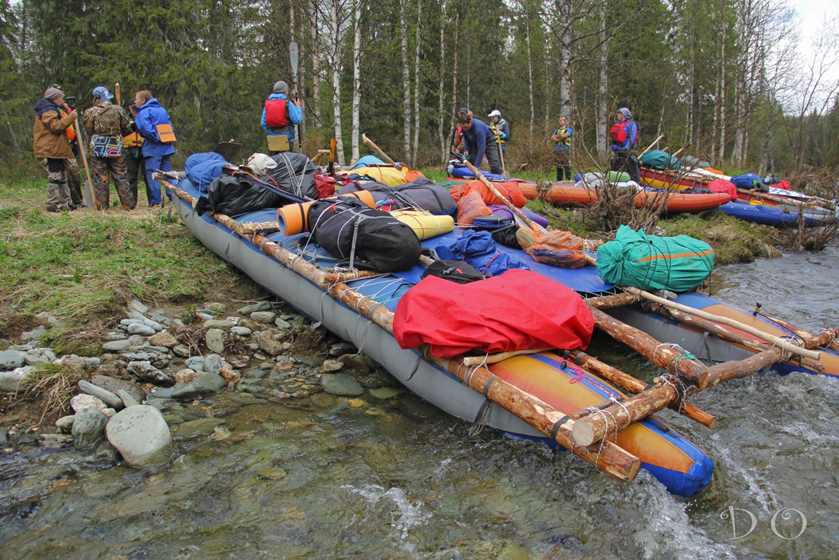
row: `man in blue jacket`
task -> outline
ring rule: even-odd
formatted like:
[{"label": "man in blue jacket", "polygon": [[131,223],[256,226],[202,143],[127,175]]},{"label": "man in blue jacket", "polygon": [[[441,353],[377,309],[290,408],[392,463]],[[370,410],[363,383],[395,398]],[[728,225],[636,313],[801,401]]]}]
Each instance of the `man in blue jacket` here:
[{"label": "man in blue jacket", "polygon": [[289,146],[293,145],[295,138],[295,126],[300,124],[303,120],[303,111],[288,96],[289,87],[285,81],[280,80],[275,83],[271,93],[265,101],[261,118],[261,126],[268,136],[282,135],[288,138]]},{"label": "man in blue jacket", "polygon": [[476,167],[480,167],[485,155],[490,166],[490,171],[495,174],[501,174],[502,170],[495,135],[487,124],[473,116],[472,112],[466,108],[461,108],[457,113],[457,121],[462,131],[462,139],[468,155],[468,160]]},{"label": "man in blue jacket", "polygon": [[135,123],[137,132],[145,139],[141,149],[144,160],[145,176],[150,195],[149,206],[160,206],[162,202],[160,184],[153,176],[158,170],[167,171],[172,170],[171,159],[176,150],[174,146],[175,138],[171,120],[167,112],[152,95],[149,90],[142,90],[135,93],[134,103],[137,108]]}]

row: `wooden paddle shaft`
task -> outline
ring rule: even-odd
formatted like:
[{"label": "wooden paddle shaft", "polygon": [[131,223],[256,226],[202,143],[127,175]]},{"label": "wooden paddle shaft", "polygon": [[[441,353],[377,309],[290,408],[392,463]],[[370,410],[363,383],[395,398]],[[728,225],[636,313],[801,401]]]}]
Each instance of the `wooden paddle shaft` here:
[{"label": "wooden paddle shaft", "polygon": [[76,129],[76,136],[78,140],[80,154],[85,172],[88,195],[92,204],[99,210],[103,210],[95,196],[92,178],[86,155],[87,146],[82,135],[81,127],[79,121],[78,113],[77,111],[74,125]]},{"label": "wooden paddle shaft", "polygon": [[820,352],[809,350],[778,337],[762,331],[752,326],[724,316],[710,313],[675,302],[636,288],[628,287],[625,291],[642,297],[650,301],[690,314],[730,326],[753,335],[782,349],[792,354],[816,360],[820,360]]},{"label": "wooden paddle shaft", "polygon": [[513,212],[515,216],[528,226],[531,230],[538,231],[547,231],[541,225],[537,224],[530,219],[490,182],[486,178],[482,172],[467,159],[463,159],[463,162],[466,166],[481,182],[491,193]]},{"label": "wooden paddle shaft", "polygon": [[663,134],[657,137],[650,145],[639,154],[638,158],[642,157],[645,154],[657,144],[660,140],[664,138]]},{"label": "wooden paddle shaft", "polygon": [[362,134],[362,141],[382,158],[386,162],[395,165],[395,161],[389,156],[374,142],[370,138],[365,135],[367,134]]}]

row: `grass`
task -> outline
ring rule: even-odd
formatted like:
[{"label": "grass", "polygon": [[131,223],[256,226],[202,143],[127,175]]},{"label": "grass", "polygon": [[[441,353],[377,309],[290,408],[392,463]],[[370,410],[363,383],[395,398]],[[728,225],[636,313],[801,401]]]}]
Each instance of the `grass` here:
[{"label": "grass", "polygon": [[55,214],[45,212],[46,180],[0,181],[0,332],[6,337],[34,322],[33,317],[40,312],[47,312],[64,321],[64,326],[51,329],[46,338],[58,352],[93,354],[97,349],[78,337],[79,332],[113,321],[131,296],[157,305],[194,303],[209,300],[208,296],[253,292],[253,284],[196,241],[177,221],[168,217],[168,210],[141,208],[131,212],[116,210],[105,212],[82,210],[71,213]]}]

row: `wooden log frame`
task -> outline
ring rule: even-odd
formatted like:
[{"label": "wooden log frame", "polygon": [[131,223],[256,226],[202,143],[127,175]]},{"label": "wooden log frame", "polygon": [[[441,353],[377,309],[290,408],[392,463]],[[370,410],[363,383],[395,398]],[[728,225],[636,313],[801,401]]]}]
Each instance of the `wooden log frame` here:
[{"label": "wooden log frame", "polygon": [[597,309],[608,309],[627,306],[642,301],[639,296],[625,292],[615,294],[590,297],[585,299],[586,304]]},{"label": "wooden log frame", "polygon": [[[579,350],[562,352],[565,356],[571,359],[578,365],[587,371],[608,381],[625,391],[634,394],[641,393],[649,388],[647,384],[631,375],[626,373]],[[682,402],[677,406],[671,402],[671,408],[691,419],[709,428],[714,428],[717,419],[712,415],[689,403]]]},{"label": "wooden log frame", "polygon": [[[574,446],[570,435],[575,421],[536,397],[499,379],[487,368],[480,366],[468,366],[457,360],[430,359],[454,374],[471,388],[484,394],[486,398],[512,413],[575,454],[608,474],[622,480],[633,480],[640,467],[640,459],[609,440],[590,447]],[[276,244],[266,240],[260,246],[262,250],[302,276],[323,287],[333,298],[337,299],[388,332],[393,333],[393,313],[382,304],[359,293],[342,281],[327,282],[323,271]],[[189,194],[163,179],[162,184],[182,199],[194,205],[194,199]],[[235,232],[238,223],[227,215],[213,214],[215,219]],[[262,236],[246,236],[250,241]]]}]

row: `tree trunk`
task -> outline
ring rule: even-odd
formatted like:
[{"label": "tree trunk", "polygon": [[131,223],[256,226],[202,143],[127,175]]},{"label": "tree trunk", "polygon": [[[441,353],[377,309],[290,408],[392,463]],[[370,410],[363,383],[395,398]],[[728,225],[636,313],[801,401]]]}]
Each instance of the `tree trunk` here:
[{"label": "tree trunk", "polygon": [[301,110],[304,114],[304,118],[298,125],[299,138],[305,137],[306,111],[306,61],[307,59],[305,46],[306,42],[307,30],[309,26],[305,24],[306,20],[306,11],[303,7],[300,22],[302,28],[299,43],[298,91],[301,104]]},{"label": "tree trunk", "polygon": [[459,20],[460,10],[456,9],[455,8],[454,39],[452,48],[453,54],[452,87],[451,104],[451,130],[454,130],[455,126],[455,113],[457,109],[458,81],[458,74],[459,68],[458,64],[459,60]]},{"label": "tree trunk", "polygon": [[529,132],[528,153],[531,153],[532,150],[535,120],[534,90],[533,77],[533,68],[532,59],[530,14],[525,5],[527,57],[528,71],[529,108],[530,109]]},{"label": "tree trunk", "polygon": [[402,78],[403,104],[403,142],[402,157],[397,159],[403,161],[409,159],[411,154],[411,104],[410,81],[410,72],[408,62],[408,39],[407,8],[408,0],[400,0],[400,25],[401,47]]},{"label": "tree trunk", "polygon": [[601,159],[605,159],[608,154],[607,134],[608,126],[608,49],[607,26],[607,0],[601,0],[599,3],[599,36],[600,44],[599,71],[599,79],[597,103],[596,143],[597,153]]},{"label": "tree trunk", "polygon": [[415,35],[415,53],[414,76],[414,120],[413,143],[410,160],[412,167],[416,167],[418,149],[420,126],[420,93],[421,71],[420,63],[421,43],[421,36],[420,31],[421,27],[422,5],[422,0],[417,0],[417,15]]},{"label": "tree trunk", "polygon": [[332,0],[331,6],[332,58],[332,78],[333,100],[334,131],[334,135],[337,145],[337,158],[339,165],[344,165],[345,158],[342,134],[340,77],[341,75],[341,43],[342,37],[340,15],[340,0]]},{"label": "tree trunk", "polygon": [[445,165],[447,158],[447,151],[446,138],[444,124],[445,117],[444,110],[444,97],[445,75],[446,67],[445,63],[446,59],[445,24],[447,20],[446,15],[446,0],[442,0],[440,8],[440,33],[439,37],[440,43],[440,58],[439,75],[438,98],[438,137],[441,159],[441,163]]},{"label": "tree trunk", "polygon": [[573,109],[571,86],[572,88],[571,65],[571,61],[573,36],[573,30],[572,26],[573,18],[573,7],[572,0],[557,0],[557,6],[559,11],[562,28],[560,40],[560,115],[570,117]]},{"label": "tree trunk", "polygon": [[310,113],[313,118],[313,123],[319,126],[322,124],[321,117],[321,52],[321,40],[320,28],[318,18],[319,12],[316,7],[313,11],[313,19],[312,30],[313,34],[312,65],[312,90],[314,101],[314,109],[310,108]]},{"label": "tree trunk", "polygon": [[361,49],[361,22],[362,0],[354,0],[353,5],[354,36],[353,51],[353,85],[352,108],[352,129],[351,133],[352,155],[352,162],[358,161],[360,155],[359,145],[360,127],[360,108],[361,94],[360,90],[361,78],[360,71]]}]

